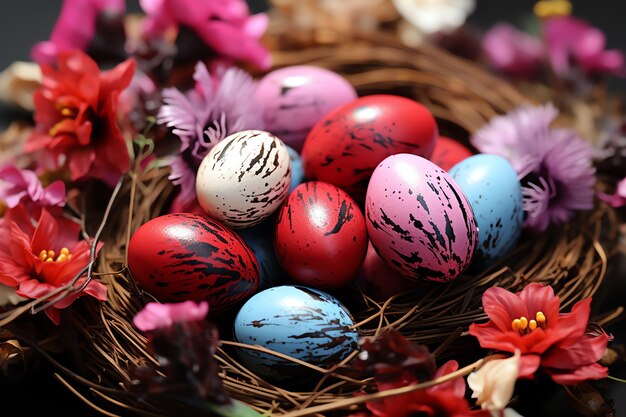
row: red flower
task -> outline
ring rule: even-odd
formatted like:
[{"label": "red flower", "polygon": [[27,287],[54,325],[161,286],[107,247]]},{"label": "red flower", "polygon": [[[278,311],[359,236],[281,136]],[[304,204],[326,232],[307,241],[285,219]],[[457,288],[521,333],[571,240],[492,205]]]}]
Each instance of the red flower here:
[{"label": "red flower", "polygon": [[114,184],[120,176],[129,169],[130,159],[126,143],[117,123],[118,95],[130,84],[135,68],[134,61],[128,60],[105,72],[100,72],[96,63],[85,53],[78,51],[60,53],[58,57],[58,69],[42,64],[42,87],[34,94],[36,127],[25,147],[26,152],[43,150],[46,156],[51,157],[51,163],[56,168],[65,166],[69,168],[72,180],[87,177],[99,178],[110,184]]},{"label": "red flower", "polygon": [[[43,207],[37,226],[33,226],[30,217],[22,205],[10,209],[0,223],[0,283],[17,289],[16,294],[22,297],[33,299],[41,297],[71,281],[90,260],[90,244],[83,240],[79,240],[80,224],[64,218],[55,218]],[[84,295],[90,295],[100,300],[107,300],[106,286],[95,281],[90,281],[82,292],[73,293],[46,310],[46,314],[58,325],[60,319],[59,310],[67,307],[77,298]],[[77,287],[83,284],[87,278],[82,277],[76,284]],[[99,243],[97,250],[101,247]]]},{"label": "red flower", "polygon": [[534,283],[528,285],[519,293],[513,293],[498,287],[488,289],[484,294],[482,300],[484,309],[490,319],[487,323],[470,325],[469,333],[478,338],[482,348],[496,349],[513,353],[518,348],[522,355],[520,369],[520,376],[532,376],[539,367],[548,374],[559,384],[574,384],[585,380],[605,378],[609,370],[597,363],[605,351],[609,338],[606,333],[592,334],[587,332],[590,309],[591,298],[584,299],[575,305],[570,313],[559,314],[560,301],[551,287]]}]

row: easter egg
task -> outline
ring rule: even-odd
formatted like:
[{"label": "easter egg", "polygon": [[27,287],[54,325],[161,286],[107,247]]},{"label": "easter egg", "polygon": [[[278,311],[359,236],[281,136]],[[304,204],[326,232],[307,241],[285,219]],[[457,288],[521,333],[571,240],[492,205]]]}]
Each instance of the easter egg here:
[{"label": "easter egg", "polygon": [[285,283],[287,274],[283,269],[277,259],[274,249],[273,228],[274,230],[274,219],[271,218],[258,225],[244,229],[237,229],[236,231],[242,238],[252,251],[258,263],[260,275],[259,291],[272,287]]},{"label": "easter egg", "polygon": [[450,170],[450,174],[462,190],[471,204],[479,230],[477,250],[472,266],[486,266],[510,252],[516,245],[521,235],[523,219],[523,206],[521,188],[516,172],[511,164],[505,159],[496,155],[478,154],[461,161]]},{"label": "easter egg", "polygon": [[461,161],[473,155],[469,149],[459,142],[453,139],[444,136],[440,136],[437,141],[432,155],[430,159],[432,162],[444,170],[449,172],[452,167]]},{"label": "easter egg", "polygon": [[409,154],[398,154],[386,158],[374,171],[368,188],[365,206],[368,232],[371,242],[387,263],[407,277],[414,279],[443,282],[452,280],[464,271],[471,261],[477,244],[478,232],[471,206],[462,190],[446,172],[425,158]]},{"label": "easter egg", "polygon": [[391,95],[372,95],[357,99],[333,111],[318,122],[307,137],[301,154],[307,179],[331,183],[343,189],[360,203],[363,201],[371,174],[379,163],[388,156],[399,153],[410,153],[430,158],[438,135],[438,128],[430,111],[422,105],[410,99]]},{"label": "easter egg", "polygon": [[291,175],[291,180],[290,185],[289,192],[291,192],[300,184],[304,181],[304,171],[300,154],[292,148],[288,146],[287,149],[290,157]]},{"label": "easter egg", "polygon": [[257,100],[264,107],[263,118],[266,129],[281,138],[288,145],[299,152],[307,135],[313,126],[323,117],[332,110],[357,98],[357,93],[348,81],[338,74],[323,68],[305,65],[285,67],[275,70],[266,75],[259,81],[256,94]]},{"label": "easter egg", "polygon": [[177,302],[188,300],[209,302],[211,313],[222,311],[253,294],[259,285],[259,269],[252,251],[233,231],[212,219],[197,214],[167,214],[150,220],[138,228],[131,238],[128,249],[128,266],[138,286],[152,295],[161,302]]},{"label": "easter egg", "polygon": [[[351,328],[355,323],[348,310],[335,298],[319,290],[301,286],[279,286],[259,292],[247,301],[241,308],[234,321],[234,337],[236,341],[251,345],[258,345],[322,368],[329,368],[339,363],[358,347],[357,343],[359,335],[356,329]],[[238,348],[237,353],[245,367],[260,376],[272,380],[293,379],[307,374],[308,369],[285,359],[263,352],[242,348]]]},{"label": "easter egg", "polygon": [[355,202],[342,190],[330,184],[315,181],[302,183],[291,193],[278,213],[275,232],[275,248],[279,261],[288,273],[297,283],[323,289],[328,289],[341,287],[353,279],[365,256],[367,248],[367,235],[364,217]]},{"label": "easter egg", "polygon": [[199,203],[206,213],[233,228],[244,228],[260,223],[274,212],[286,198],[291,181],[290,160],[287,148],[281,140],[268,132],[255,130],[247,130],[232,134],[217,144],[202,161],[197,174],[196,189]]}]

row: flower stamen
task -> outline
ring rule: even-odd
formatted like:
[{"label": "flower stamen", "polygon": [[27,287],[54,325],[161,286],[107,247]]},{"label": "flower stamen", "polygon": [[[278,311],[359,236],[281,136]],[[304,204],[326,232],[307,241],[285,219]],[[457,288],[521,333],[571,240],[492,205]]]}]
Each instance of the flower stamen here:
[{"label": "flower stamen", "polygon": [[533,331],[538,327],[545,329],[546,327],[546,320],[545,315],[541,312],[537,312],[534,319],[528,320],[525,316],[512,320],[511,327],[513,331],[517,332],[522,336],[529,333]]},{"label": "flower stamen", "polygon": [[[63,247],[60,251],[57,257],[55,250],[45,250],[45,249],[40,252],[38,256],[41,261],[46,262],[63,262],[71,259],[72,255],[67,247]],[[56,260],[55,257],[56,256]]]}]

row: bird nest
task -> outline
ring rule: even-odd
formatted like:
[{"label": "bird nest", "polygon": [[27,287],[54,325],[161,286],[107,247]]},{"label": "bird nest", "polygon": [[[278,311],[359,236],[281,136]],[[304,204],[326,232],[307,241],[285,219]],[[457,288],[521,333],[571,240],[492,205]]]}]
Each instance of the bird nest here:
[{"label": "bird nest", "polygon": [[[607,271],[607,261],[615,245],[615,213],[606,205],[598,202],[592,211],[581,213],[571,222],[538,235],[524,235],[515,250],[488,269],[464,274],[452,282],[443,284],[425,284],[382,302],[369,298],[353,283],[343,300],[354,315],[361,336],[374,336],[387,329],[397,329],[410,340],[427,345],[438,355],[480,359],[480,349],[466,334],[469,324],[486,318],[481,306],[481,296],[488,287],[500,286],[517,292],[530,282],[551,284],[560,298],[562,308],[568,309],[576,302],[597,292]],[[108,301],[86,300],[67,316],[70,328],[76,329],[75,340],[79,357],[66,363],[56,360],[34,340],[23,337],[35,349],[59,366],[58,378],[77,395],[97,409],[109,415],[132,413],[149,416],[184,414],[175,404],[145,401],[125,388],[131,379],[131,369],[141,365],[158,369],[158,361],[146,350],[146,337],[132,325],[132,317],[152,298],[135,285],[126,266],[128,242],[134,231],[148,220],[165,213],[175,190],[168,178],[168,167],[145,169],[139,156],[134,167],[122,179],[112,194],[103,199],[102,190],[91,190],[84,197],[83,219],[89,232],[106,243],[95,263],[92,275],[108,287]],[[280,37],[270,37],[276,67],[299,64],[309,64],[327,68],[346,77],[361,95],[385,93],[410,97],[427,106],[436,117],[442,133],[467,141],[469,135],[495,116],[531,101],[508,83],[495,77],[474,64],[455,57],[433,46],[405,47],[392,38],[378,35],[354,36],[346,42],[313,42],[305,48],[286,45]],[[307,415],[326,415],[355,408],[375,394],[354,396],[358,392],[373,392],[373,380],[353,377],[345,366],[358,352],[331,369],[321,369],[260,347],[244,345],[229,340],[229,332],[222,332],[222,339],[215,355],[220,368],[220,376],[229,395],[262,412],[293,417]],[[275,385],[254,374],[237,361],[234,349],[254,349],[276,354],[310,369],[311,386],[297,390]],[[20,320],[5,315],[3,322],[20,337]],[[37,310],[54,299],[54,295],[21,308]]]}]

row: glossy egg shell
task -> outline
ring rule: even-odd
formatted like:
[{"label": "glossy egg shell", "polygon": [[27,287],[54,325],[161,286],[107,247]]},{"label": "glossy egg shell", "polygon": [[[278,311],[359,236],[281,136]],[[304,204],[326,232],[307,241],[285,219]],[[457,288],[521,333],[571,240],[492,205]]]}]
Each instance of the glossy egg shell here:
[{"label": "glossy egg shell", "polygon": [[209,302],[211,314],[222,311],[253,294],[259,285],[259,269],[253,254],[249,247],[231,230],[214,220],[200,215],[188,214],[167,214],[150,220],[138,228],[131,238],[128,250],[128,265],[134,279],[140,287],[162,302],[178,302],[186,300],[200,301],[205,300]]},{"label": "glossy egg shell", "polygon": [[437,125],[430,111],[422,105],[410,99],[391,95],[372,95],[359,98],[337,109],[318,122],[307,137],[301,154],[307,179],[331,183],[345,190],[360,204],[364,199],[369,179],[376,166],[385,158],[396,153],[410,153],[430,157],[434,148],[438,133]]},{"label": "glossy egg shell", "polygon": [[288,195],[291,180],[290,159],[287,148],[281,140],[268,132],[255,130],[247,130],[230,135],[215,146],[203,160],[198,171],[196,181],[196,190],[199,203],[206,213],[233,228],[244,228],[260,223],[274,212]]},{"label": "glossy egg shell", "polygon": [[443,136],[439,136],[430,160],[448,173],[452,167],[461,161],[473,155],[469,149],[456,140]]},{"label": "glossy egg shell", "polygon": [[477,226],[470,204],[460,188],[446,172],[428,160],[419,156],[407,154],[399,154],[388,157],[376,168],[369,184],[366,201],[367,228],[372,243],[383,258],[393,267],[409,278],[443,282],[452,280],[465,270],[472,260],[478,238]]},{"label": "glossy egg shell", "polygon": [[479,231],[478,245],[473,265],[478,267],[487,266],[510,252],[516,245],[522,233],[523,213],[523,204],[520,184],[513,166],[505,159],[497,155],[479,154],[461,161],[450,170],[450,174],[470,201],[477,223]]},{"label": "glossy egg shell", "polygon": [[260,274],[259,290],[263,290],[272,287],[286,283],[287,279],[287,274],[279,263],[274,250],[274,244],[273,231],[275,223],[273,217],[258,225],[244,229],[237,229],[236,231],[242,238],[252,251],[258,263]]},{"label": "glossy egg shell", "polygon": [[[259,345],[322,368],[329,368],[337,364],[357,348],[358,331],[350,328],[355,323],[348,310],[335,298],[319,290],[300,286],[278,286],[258,293],[248,300],[239,311],[234,322],[234,337],[236,341],[252,345]],[[305,375],[308,369],[267,353],[245,349],[238,349],[237,354],[246,368],[269,380],[283,380]]]},{"label": "glossy egg shell", "polygon": [[324,68],[304,65],[286,67],[272,71],[259,80],[256,97],[263,107],[263,119],[267,130],[278,136],[288,145],[299,151],[302,147],[304,140],[311,129],[318,121],[332,110],[357,98],[357,93],[350,83],[340,75]]},{"label": "glossy egg shell", "polygon": [[300,184],[304,181],[304,171],[302,162],[300,154],[294,149],[288,146],[287,148],[290,157],[291,175],[291,180],[290,185],[289,192],[291,192]]},{"label": "glossy egg shell", "polygon": [[353,279],[365,256],[368,242],[364,217],[356,204],[345,192],[330,184],[319,182],[306,182],[295,188],[280,210],[277,219],[275,235],[275,246],[279,261],[291,277],[300,284],[322,289],[328,289],[341,287]]}]

